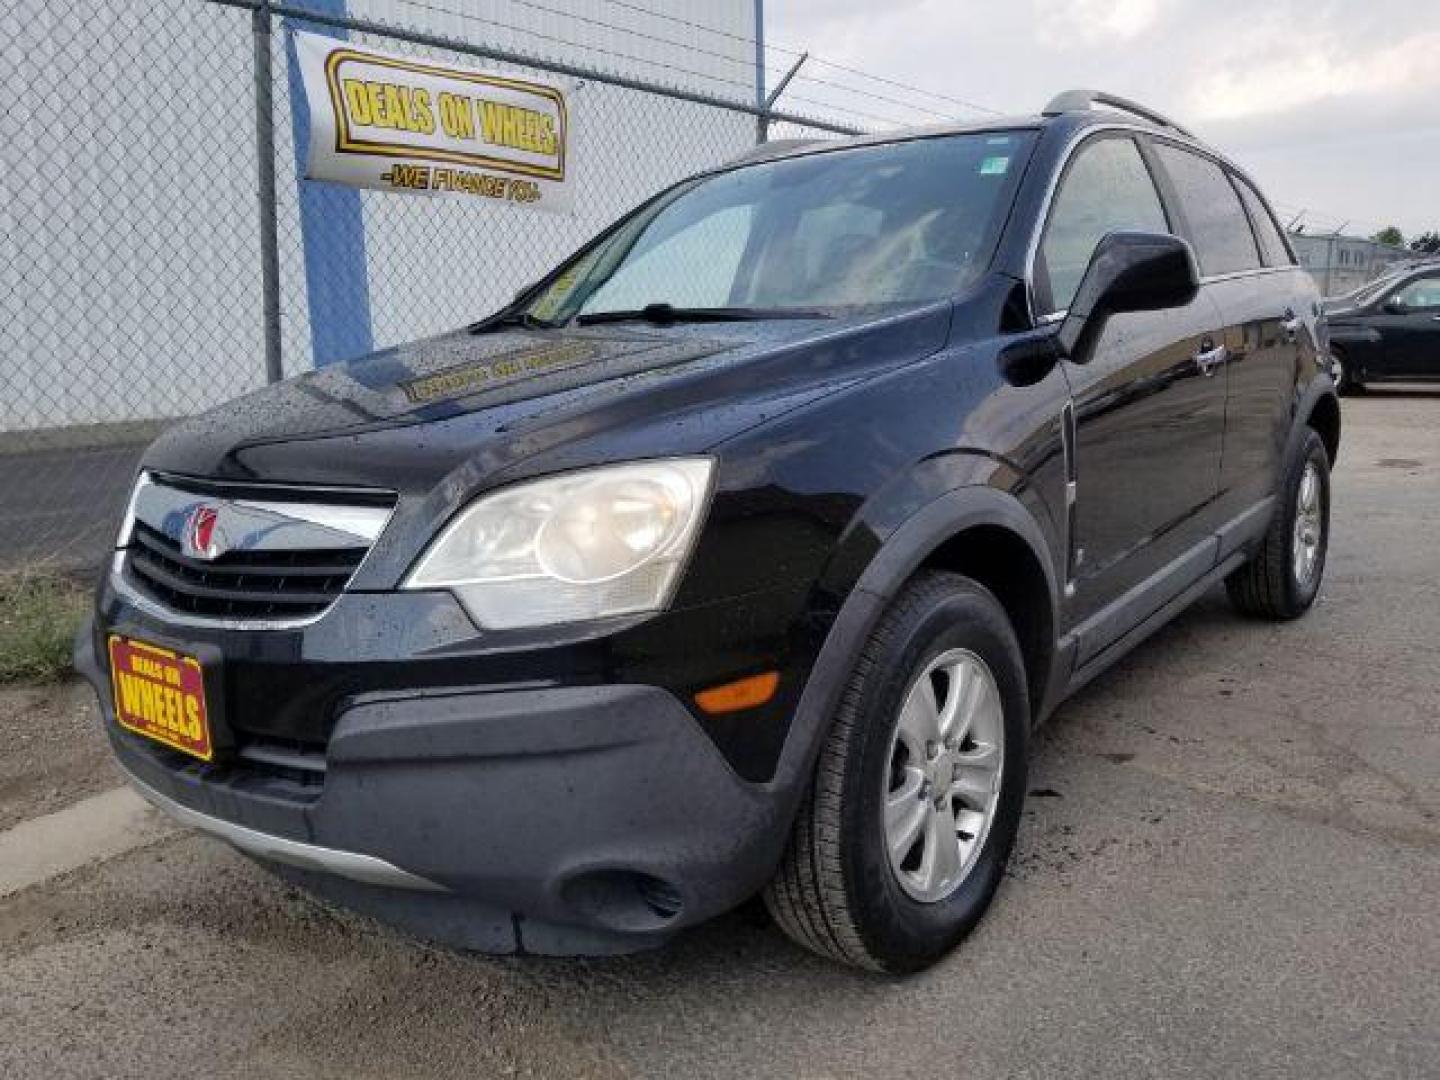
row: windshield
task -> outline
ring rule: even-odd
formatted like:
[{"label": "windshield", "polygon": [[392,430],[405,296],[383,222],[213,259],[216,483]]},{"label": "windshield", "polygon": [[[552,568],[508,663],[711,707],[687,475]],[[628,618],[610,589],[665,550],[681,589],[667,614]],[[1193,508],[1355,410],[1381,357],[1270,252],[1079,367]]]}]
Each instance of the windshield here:
[{"label": "windshield", "polygon": [[639,210],[602,242],[570,263],[523,313],[546,323],[665,305],[678,310],[754,309],[777,312],[920,303],[953,295],[975,279],[988,264],[1033,141],[1033,132],[1020,130],[924,138],[745,166],[682,184]]}]

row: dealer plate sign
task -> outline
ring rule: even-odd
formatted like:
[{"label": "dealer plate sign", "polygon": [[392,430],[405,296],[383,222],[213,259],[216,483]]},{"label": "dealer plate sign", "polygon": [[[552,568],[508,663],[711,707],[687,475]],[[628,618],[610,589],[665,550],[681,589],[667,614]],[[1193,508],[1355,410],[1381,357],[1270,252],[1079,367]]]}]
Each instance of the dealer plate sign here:
[{"label": "dealer plate sign", "polygon": [[540,83],[356,46],[341,40],[299,31],[293,33],[311,119],[307,178],[394,192],[457,195],[546,210],[569,210],[572,204],[571,132],[567,85]]}]

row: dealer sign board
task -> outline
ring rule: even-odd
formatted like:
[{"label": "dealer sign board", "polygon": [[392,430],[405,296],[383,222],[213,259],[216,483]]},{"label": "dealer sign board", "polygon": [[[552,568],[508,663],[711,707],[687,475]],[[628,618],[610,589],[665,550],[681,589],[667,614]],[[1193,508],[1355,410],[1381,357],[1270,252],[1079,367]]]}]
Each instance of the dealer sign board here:
[{"label": "dealer sign board", "polygon": [[297,31],[294,38],[311,118],[307,178],[395,192],[463,195],[546,210],[569,210],[572,202],[571,133],[566,87],[543,84],[354,46],[345,41]]}]

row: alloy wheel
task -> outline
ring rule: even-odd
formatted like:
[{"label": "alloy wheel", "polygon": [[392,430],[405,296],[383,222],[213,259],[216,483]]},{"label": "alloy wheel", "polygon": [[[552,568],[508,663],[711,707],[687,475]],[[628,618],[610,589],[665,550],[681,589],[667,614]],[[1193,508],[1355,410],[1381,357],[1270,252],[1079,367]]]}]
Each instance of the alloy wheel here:
[{"label": "alloy wheel", "polygon": [[921,903],[936,903],[955,893],[975,863],[996,813],[1004,755],[1004,717],[999,689],[989,668],[977,654],[964,649],[949,651],[931,660],[906,691],[891,744],[884,800],[884,834],[890,865],[903,891]]},{"label": "alloy wheel", "polygon": [[1293,540],[1292,565],[1297,584],[1304,587],[1309,585],[1318,565],[1324,531],[1323,492],[1319,471],[1313,461],[1308,461],[1297,489]]}]

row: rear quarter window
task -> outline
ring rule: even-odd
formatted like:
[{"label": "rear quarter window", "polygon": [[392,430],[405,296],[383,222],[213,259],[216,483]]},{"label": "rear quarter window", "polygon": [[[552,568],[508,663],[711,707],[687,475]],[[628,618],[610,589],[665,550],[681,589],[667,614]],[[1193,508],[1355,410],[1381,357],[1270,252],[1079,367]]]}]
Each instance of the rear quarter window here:
[{"label": "rear quarter window", "polygon": [[1260,253],[1247,216],[1236,191],[1222,168],[1213,161],[1168,143],[1155,143],[1156,152],[1178,195],[1181,212],[1185,216],[1203,275],[1212,276],[1258,269],[1261,265]]}]

